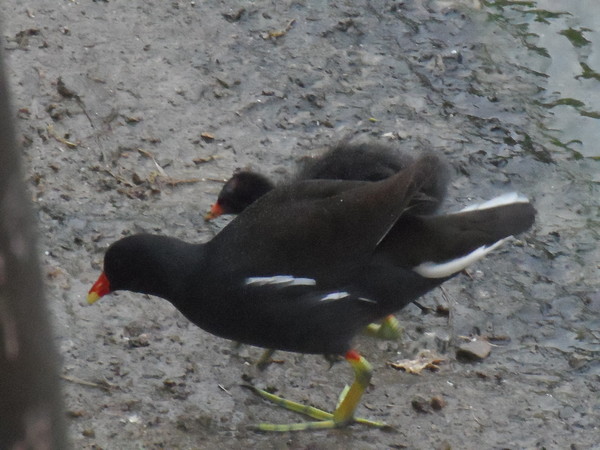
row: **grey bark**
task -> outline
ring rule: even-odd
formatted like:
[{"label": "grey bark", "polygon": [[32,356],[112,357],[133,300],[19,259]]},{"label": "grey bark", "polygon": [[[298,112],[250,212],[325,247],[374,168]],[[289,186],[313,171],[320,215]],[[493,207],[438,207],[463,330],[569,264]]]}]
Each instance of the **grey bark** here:
[{"label": "grey bark", "polygon": [[14,450],[37,449],[64,449],[66,445],[57,371],[58,356],[53,347],[48,314],[44,300],[31,207],[21,171],[19,148],[16,144],[7,84],[3,62],[3,54],[0,49],[0,449]]}]

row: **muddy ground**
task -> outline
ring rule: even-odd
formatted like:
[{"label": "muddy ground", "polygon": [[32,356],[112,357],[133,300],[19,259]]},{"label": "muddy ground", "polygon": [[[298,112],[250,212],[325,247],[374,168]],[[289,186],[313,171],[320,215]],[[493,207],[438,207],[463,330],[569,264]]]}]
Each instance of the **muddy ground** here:
[{"label": "muddy ground", "polygon": [[[543,74],[530,70],[536,57],[517,30],[472,2],[428,1],[264,1],[244,2],[8,0],[3,2],[4,44],[28,180],[38,216],[47,298],[62,359],[63,390],[71,440],[76,449],[329,448],[383,449],[591,448],[600,441],[600,366],[600,315],[598,235],[598,162],[578,158],[552,143],[544,125],[545,111],[535,104],[546,96]],[[259,374],[252,365],[261,349],[247,347],[237,350],[229,342],[199,330],[163,300],[121,292],[89,308],[84,296],[99,273],[104,249],[122,235],[143,231],[161,233],[196,242],[208,241],[226,222],[204,223],[202,216],[233,169],[249,165],[284,180],[300,160],[345,137],[383,142],[416,153],[427,149],[445,154],[454,170],[447,211],[514,189],[532,198],[540,214],[535,228],[452,281],[422,300],[426,306],[447,305],[451,316],[422,315],[413,305],[398,315],[407,330],[402,342],[377,342],[361,336],[355,344],[375,367],[373,383],[359,410],[360,415],[390,423],[398,431],[389,433],[357,426],[342,430],[258,435],[245,427],[261,421],[292,422],[300,417],[269,406],[239,386],[246,382],[274,388],[282,395],[331,410],[351,373],[344,363],[330,368],[321,357],[279,353],[282,362]],[[392,369],[387,362],[414,356],[422,348],[433,349],[444,357],[439,371],[412,375]],[[462,337],[477,334],[496,338],[490,357],[476,363],[457,361],[455,350]],[[436,395],[445,401],[439,412],[426,405]]]}]

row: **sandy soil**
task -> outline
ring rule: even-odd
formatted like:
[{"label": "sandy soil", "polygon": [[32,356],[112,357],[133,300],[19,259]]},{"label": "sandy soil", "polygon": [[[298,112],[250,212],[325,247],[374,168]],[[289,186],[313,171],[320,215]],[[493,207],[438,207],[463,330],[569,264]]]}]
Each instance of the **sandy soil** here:
[{"label": "sandy soil", "polygon": [[[526,69],[529,54],[516,30],[456,1],[266,1],[243,2],[5,0],[3,30],[13,98],[32,197],[38,212],[47,296],[63,361],[64,397],[74,449],[311,448],[417,448],[591,448],[599,442],[600,316],[598,233],[599,198],[595,161],[574,159],[549,143],[543,112],[536,104],[543,94],[544,78]],[[98,274],[105,248],[124,234],[142,231],[162,233],[197,242],[209,240],[227,220],[206,224],[201,218],[234,168],[249,165],[283,179],[300,160],[345,137],[382,141],[414,153],[427,149],[445,154],[454,169],[447,210],[515,189],[534,199],[540,215],[534,230],[495,254],[423,300],[427,306],[446,305],[451,317],[424,315],[412,305],[398,316],[407,329],[403,342],[379,342],[359,337],[357,347],[375,366],[373,382],[359,414],[394,425],[398,431],[388,433],[356,426],[343,430],[276,435],[251,433],[245,426],[261,421],[290,422],[300,419],[264,403],[239,386],[247,382],[276,389],[279,394],[331,410],[351,373],[343,363],[330,368],[321,357],[279,353],[282,362],[259,374],[252,365],[262,351],[248,347],[240,349],[193,326],[165,301],[121,292],[88,308],[84,296]],[[428,347],[444,357],[439,371],[412,375],[392,369],[387,362],[411,357]],[[476,364],[456,360],[456,348],[462,337],[477,334],[496,338],[490,357]],[[434,396],[445,400],[440,411],[427,406]]]}]

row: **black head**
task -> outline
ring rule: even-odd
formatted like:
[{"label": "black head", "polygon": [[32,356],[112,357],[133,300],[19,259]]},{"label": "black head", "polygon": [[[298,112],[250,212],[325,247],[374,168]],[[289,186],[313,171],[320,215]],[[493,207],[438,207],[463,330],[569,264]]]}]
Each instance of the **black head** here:
[{"label": "black head", "polygon": [[217,203],[222,208],[222,214],[239,214],[252,203],[270,191],[275,187],[273,183],[263,175],[249,171],[237,171],[226,183],[223,187],[218,197]]},{"label": "black head", "polygon": [[194,267],[196,253],[195,246],[176,239],[163,236],[144,234],[139,234],[124,238],[112,244],[106,252],[104,260],[104,273],[109,283],[110,292],[124,290],[154,295],[170,299],[178,282]]}]

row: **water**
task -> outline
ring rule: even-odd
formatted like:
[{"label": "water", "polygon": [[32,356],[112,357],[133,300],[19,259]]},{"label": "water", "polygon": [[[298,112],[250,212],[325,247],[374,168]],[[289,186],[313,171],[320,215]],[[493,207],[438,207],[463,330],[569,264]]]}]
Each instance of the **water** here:
[{"label": "water", "polygon": [[[597,390],[600,347],[600,300],[598,283],[600,264],[600,189],[600,2],[596,0],[553,0],[519,1],[498,0],[484,3],[482,10],[487,14],[488,21],[508,32],[520,45],[500,39],[487,43],[497,59],[500,55],[521,71],[519,77],[538,86],[539,91],[528,99],[540,108],[528,111],[530,124],[526,126],[535,141],[548,150],[550,167],[536,169],[532,187],[538,212],[536,237],[538,250],[543,249],[549,258],[539,258],[539,264],[530,262],[529,268],[539,279],[525,281],[530,286],[527,297],[538,300],[538,305],[525,304],[515,317],[535,323],[535,341],[546,355],[539,358],[539,367],[548,374],[563,360],[569,363],[555,372],[562,387],[588,385]],[[534,357],[525,354],[525,364],[532,368]],[[572,398],[566,402],[575,405],[585,400]],[[597,406],[592,406],[590,411],[597,411]]]},{"label": "water", "polygon": [[[529,50],[528,61],[521,61],[534,71],[538,72],[545,91],[545,102],[542,103],[548,112],[545,122],[541,125],[546,131],[551,145],[564,150],[567,156],[578,158],[600,158],[600,73],[600,3],[596,0],[544,0],[511,2],[501,0],[485,3],[489,10],[508,20],[522,36]],[[600,181],[599,169],[591,178],[596,182]]]}]

